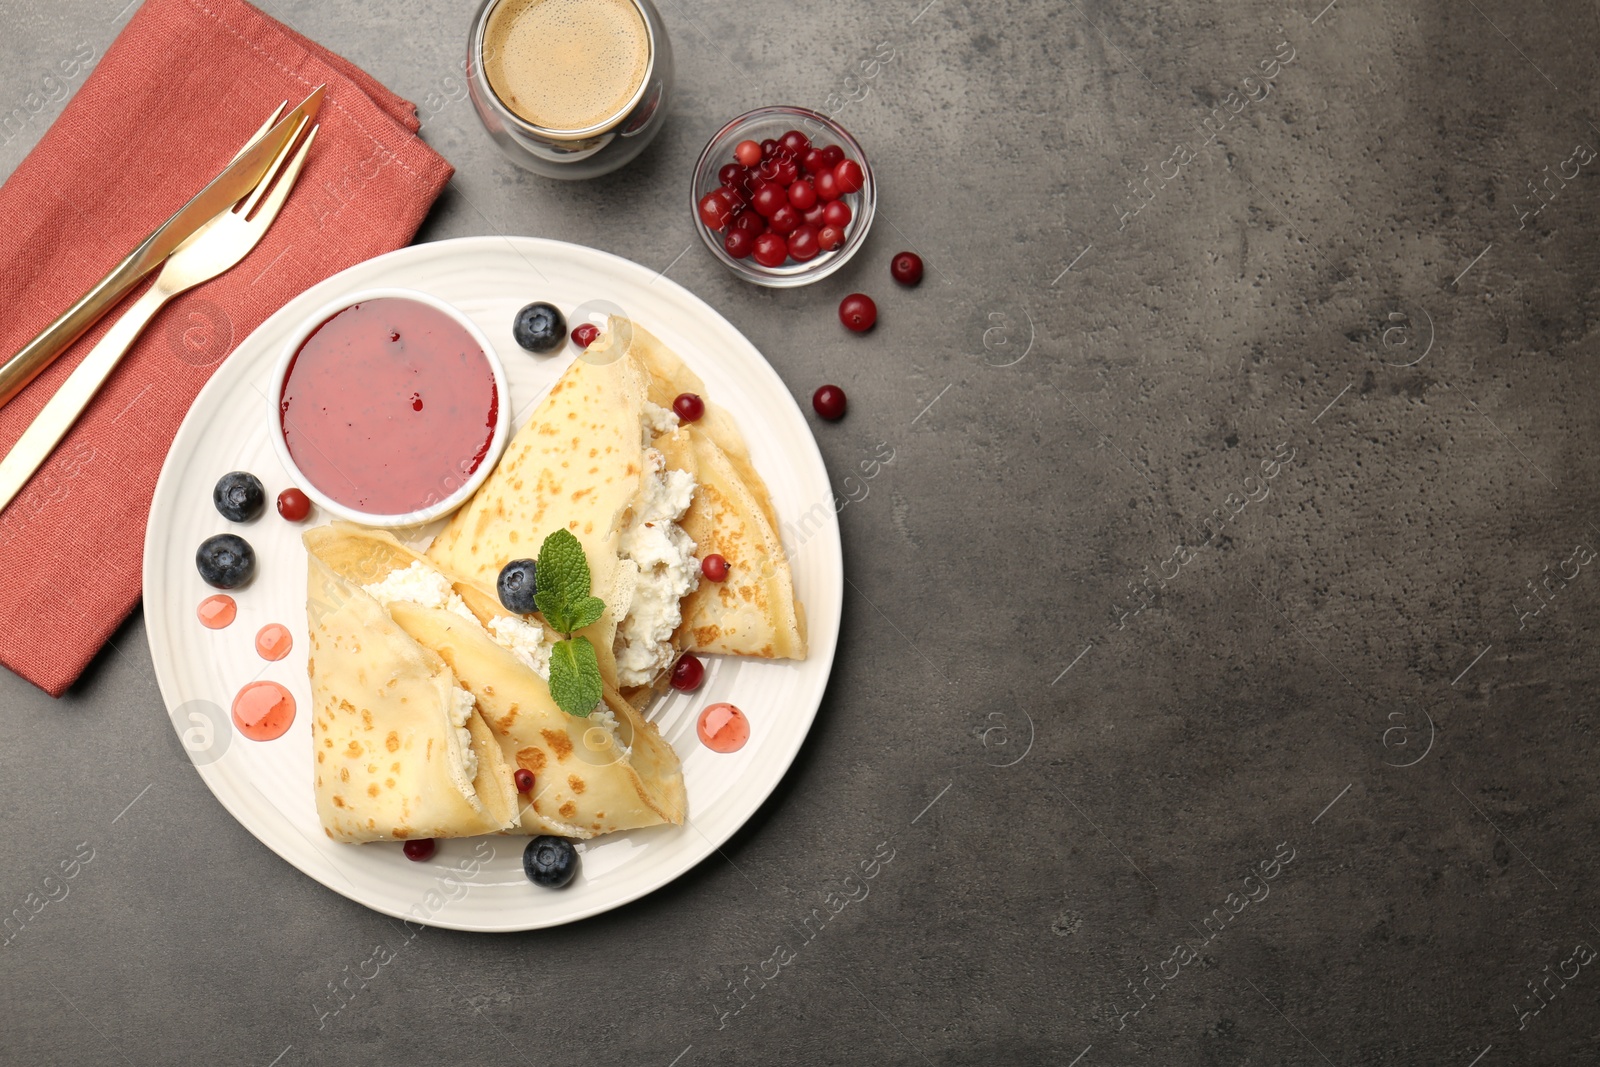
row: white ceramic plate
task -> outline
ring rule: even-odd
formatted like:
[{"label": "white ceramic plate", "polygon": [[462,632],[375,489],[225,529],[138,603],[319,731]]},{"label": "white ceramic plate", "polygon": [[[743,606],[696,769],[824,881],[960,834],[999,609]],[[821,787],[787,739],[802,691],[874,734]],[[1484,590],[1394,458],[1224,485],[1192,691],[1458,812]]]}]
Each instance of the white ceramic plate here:
[{"label": "white ceramic plate", "polygon": [[[809,730],[829,676],[839,627],[843,578],[838,528],[827,474],[807,423],[782,381],[748,340],[698,297],[636,264],[590,248],[523,237],[479,237],[412,246],[356,266],[314,287],[290,302],[241,343],[197,397],[167,456],[152,502],[144,555],[144,608],[157,678],[176,730],[207,785],[239,823],[294,866],[331,889],[378,911],[428,925],[475,931],[513,931],[568,923],[629,902],[670,882],[713,852],[753,814],[786,772]],[[428,863],[405,860],[398,842],[351,846],[327,840],[314,809],[308,684],[305,672],[305,553],[298,535],[325,515],[292,525],[278,517],[271,503],[290,483],[270,444],[268,384],[279,349],[307,316],[346,293],[379,286],[419,288],[456,306],[481,327],[506,363],[516,428],[575,355],[570,344],[551,356],[528,355],[510,334],[515,311],[535,299],[553,302],[576,323],[579,309],[606,301],[657,334],[705,380],[709,396],[734,414],[773,497],[809,626],[810,657],[795,664],[706,657],[706,680],[699,692],[664,696],[645,711],[683,758],[689,813],[687,825],[622,832],[580,845],[582,873],[566,890],[544,891],[528,882],[521,870],[522,836],[443,841]],[[252,542],[259,562],[255,579],[234,595],[239,611],[231,627],[212,631],[199,624],[195,609],[213,591],[201,581],[194,564],[195,549],[207,536],[232,530]],[[253,742],[232,728],[228,709],[240,688],[255,679],[277,680],[293,694],[299,708],[291,730],[274,742]],[[268,510],[249,525],[228,523],[210,499],[217,478],[235,469],[253,471],[267,487]],[[701,746],[694,729],[698,710],[713,701],[731,701],[746,712],[753,732],[744,749],[726,756]],[[288,626],[296,644],[286,659],[268,663],[255,652],[255,633],[272,621]]]}]

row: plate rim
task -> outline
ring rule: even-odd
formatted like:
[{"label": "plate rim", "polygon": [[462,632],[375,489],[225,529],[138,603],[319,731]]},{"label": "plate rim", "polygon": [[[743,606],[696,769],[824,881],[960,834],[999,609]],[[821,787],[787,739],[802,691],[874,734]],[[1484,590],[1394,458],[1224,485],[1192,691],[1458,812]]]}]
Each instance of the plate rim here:
[{"label": "plate rim", "polygon": [[[754,358],[750,372],[768,377],[807,429],[804,461],[827,487],[832,484],[814,432],[791,390],[758,347],[735,325],[703,299],[675,281],[615,253],[585,245],[548,238],[514,235],[476,235],[408,245],[349,266],[293,295],[246,336],[218,366],[191,403],[163,459],[148,513],[141,562],[141,592],[150,588],[160,549],[155,536],[164,496],[172,491],[180,444],[193,430],[213,393],[224,391],[222,370],[259,333],[272,327],[306,294],[379,264],[438,255],[470,256],[474,247],[511,245],[518,255],[554,248],[582,257],[596,257],[605,268],[657,289],[692,316],[724,329]],[[828,508],[823,528],[809,538],[821,537],[837,563],[820,574],[836,608],[825,649],[809,644],[807,660],[820,661],[824,680],[810,706],[785,712],[806,717],[788,750],[773,753],[774,771],[766,782],[758,784],[747,812],[715,837],[694,830],[702,846],[693,860],[664,876],[549,921],[517,919],[505,924],[473,924],[434,914],[424,919],[360,896],[355,885],[324,878],[278,846],[231,788],[223,788],[222,773],[217,764],[189,761],[215,799],[243,829],[292,868],[326,888],[373,911],[419,925],[475,933],[508,933],[565,926],[628,905],[682,878],[716,852],[755,817],[788,775],[810,735],[831,679],[843,617],[844,564],[837,508]],[[157,648],[159,629],[146,625],[154,672],[170,727],[179,732],[171,713],[182,704],[180,687]],[[304,837],[276,807],[287,833]],[[343,282],[352,292],[373,282]],[[478,835],[478,840],[521,835]],[[797,554],[784,546],[790,560]]]}]

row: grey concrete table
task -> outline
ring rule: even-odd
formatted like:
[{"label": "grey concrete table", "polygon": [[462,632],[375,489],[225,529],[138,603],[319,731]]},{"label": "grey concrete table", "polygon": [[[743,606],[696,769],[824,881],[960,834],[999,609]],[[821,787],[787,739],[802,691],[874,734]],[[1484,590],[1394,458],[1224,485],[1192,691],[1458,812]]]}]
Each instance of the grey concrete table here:
[{"label": "grey concrete table", "polygon": [[[68,697],[54,702],[13,677],[0,681],[4,908],[20,904],[61,861],[92,852],[69,889],[0,952],[6,1027],[0,1060],[15,1063],[745,1064],[1575,1064],[1600,1058],[1595,616],[1599,607],[1595,243],[1600,227],[1592,4],[1238,0],[1209,4],[1026,0],[805,4],[663,1],[680,62],[670,127],[635,167],[589,185],[542,182],[500,160],[452,83],[473,1],[271,0],[267,10],[429,107],[424,134],[459,170],[419,239],[516,232],[588,243],[669,272],[744,329],[802,399],[825,380],[849,390],[851,415],[817,434],[841,499],[848,586],[839,661],[811,738],[780,790],[723,853],[646,900],[565,929],[509,937],[409,931],[307,880],[238,827],[184,761],[160,702],[137,617]],[[844,273],[804,292],[765,292],[736,282],[698,246],[686,209],[686,173],[709,133],[731,114],[774,101],[834,108],[872,153],[885,193],[869,246]],[[7,2],[0,104],[23,100],[60,55],[113,38],[125,0]],[[877,332],[847,336],[833,309],[858,288],[879,298]],[[924,255],[929,278],[914,292],[892,285],[886,263],[902,247]],[[62,105],[54,99],[0,150],[8,174]],[[870,481],[857,468],[883,445],[895,458]],[[844,876],[888,854],[864,886]]]}]

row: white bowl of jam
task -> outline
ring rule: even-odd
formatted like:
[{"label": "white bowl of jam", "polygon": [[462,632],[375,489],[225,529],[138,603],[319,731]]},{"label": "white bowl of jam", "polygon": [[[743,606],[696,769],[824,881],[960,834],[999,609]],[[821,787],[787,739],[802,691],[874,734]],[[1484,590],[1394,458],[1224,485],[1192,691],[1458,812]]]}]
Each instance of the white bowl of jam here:
[{"label": "white bowl of jam", "polygon": [[298,487],[327,512],[363,525],[390,528],[423,524],[450,514],[464,503],[491,472],[510,435],[510,396],[503,366],[486,336],[458,309],[424,292],[386,287],[351,294],[319,310],[291,336],[274,369],[270,389],[273,444],[279,459]]}]

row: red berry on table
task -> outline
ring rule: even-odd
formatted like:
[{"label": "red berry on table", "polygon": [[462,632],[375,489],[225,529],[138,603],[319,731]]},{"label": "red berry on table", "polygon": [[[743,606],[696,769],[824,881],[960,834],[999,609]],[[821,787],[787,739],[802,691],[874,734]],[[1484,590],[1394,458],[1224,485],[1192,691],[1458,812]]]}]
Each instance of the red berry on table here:
[{"label": "red berry on table", "polygon": [[587,349],[600,334],[599,328],[591,323],[581,323],[572,330],[571,335],[573,341],[579,348]]},{"label": "red berry on table", "polygon": [[736,227],[731,227],[724,238],[724,249],[732,258],[741,259],[748,257],[754,249],[755,235],[748,229]]},{"label": "red berry on table", "polygon": [[699,202],[699,215],[702,222],[708,227],[714,230],[721,230],[726,226],[732,215],[732,208],[726,190],[720,188],[707,193]]},{"label": "red berry on table", "polygon": [[845,238],[845,231],[840,227],[823,225],[818,231],[818,246],[823,251],[832,251],[841,245]]},{"label": "red berry on table", "polygon": [[691,653],[684,653],[672,669],[670,676],[669,683],[673,688],[683,692],[690,692],[698,689],[702,682],[704,674],[704,664]]},{"label": "red berry on table", "polygon": [[749,173],[745,167],[736,162],[731,162],[720,168],[718,175],[720,184],[725,187],[738,188],[740,184]]},{"label": "red berry on table", "polygon": [[760,233],[765,231],[767,227],[764,219],[754,210],[743,212],[736,216],[730,225],[731,229],[743,230],[750,233],[752,238]]},{"label": "red berry on table", "polygon": [[761,183],[755,190],[752,196],[751,205],[756,212],[764,217],[770,217],[781,207],[788,205],[787,190],[783,187],[771,181]]},{"label": "red berry on table", "polygon": [[802,219],[805,224],[819,230],[825,225],[824,216],[824,206],[820,201],[817,205],[802,213]]},{"label": "red berry on table", "polygon": [[823,169],[830,169],[826,161],[826,157],[822,150],[812,147],[802,153],[799,160],[802,168],[805,172],[811,175],[819,174]]},{"label": "red berry on table", "polygon": [[781,146],[777,140],[771,138],[762,140],[760,147],[762,159],[769,159],[774,157]]},{"label": "red berry on table", "polygon": [[729,566],[725,558],[719,554],[709,554],[701,561],[701,570],[704,577],[711,581],[720,583],[726,580],[729,572]]},{"label": "red berry on table", "polygon": [[833,171],[825,170],[815,178],[813,185],[816,192],[823,201],[835,201],[843,194],[839,188],[836,177]]},{"label": "red berry on table", "polygon": [[786,203],[770,214],[768,222],[773,232],[785,236],[797,229],[802,223],[800,213],[793,207]]},{"label": "red berry on table", "polygon": [[808,212],[818,204],[818,198],[816,192],[812,184],[803,180],[797,180],[788,187],[787,195],[791,205],[801,212]]},{"label": "red berry on table", "polygon": [[418,862],[426,861],[434,855],[436,848],[436,841],[430,838],[405,841],[403,851],[407,859]]},{"label": "red berry on table", "polygon": [[759,163],[762,157],[762,148],[757,142],[750,140],[745,140],[738,143],[734,150],[734,154],[740,164],[746,167],[752,167]]},{"label": "red berry on table", "polygon": [[304,492],[295,487],[283,491],[277,498],[276,507],[281,517],[290,522],[298,522],[306,518],[311,508],[311,502]]},{"label": "red berry on table", "polygon": [[864,187],[865,181],[864,172],[859,164],[852,160],[843,160],[834,169],[833,173],[837,186],[843,194],[855,193]]},{"label": "red berry on table", "polygon": [[844,390],[834,385],[829,384],[818,387],[813,396],[813,407],[818,415],[827,421],[837,421],[845,415],[847,405]]},{"label": "red berry on table", "polygon": [[912,252],[906,251],[895,255],[891,262],[891,274],[895,281],[906,286],[916,286],[923,279],[924,267],[921,257]]},{"label": "red berry on table", "polygon": [[672,406],[674,411],[683,422],[696,422],[704,415],[705,409],[704,401],[697,394],[685,392],[675,398]]},{"label": "red berry on table", "polygon": [[779,139],[781,145],[797,158],[812,146],[806,134],[797,130],[789,130]]},{"label": "red berry on table", "polygon": [[829,145],[822,148],[826,167],[830,170],[837,166],[844,158],[844,153],[842,148],[837,145]]},{"label": "red berry on table", "polygon": [[774,180],[786,188],[799,179],[799,166],[793,158],[780,154],[776,161]]},{"label": "red berry on table", "polygon": [[810,226],[802,225],[788,236],[788,254],[794,259],[801,262],[809,261],[817,256],[821,250],[818,240],[818,231]]},{"label": "red berry on table", "polygon": [[533,773],[525,768],[518,768],[513,775],[515,787],[520,793],[531,793],[534,787],[535,779]]},{"label": "red berry on table", "polygon": [[873,300],[864,294],[856,293],[845,297],[839,306],[839,317],[845,326],[854,332],[864,332],[872,328],[876,321],[877,309]]},{"label": "red berry on table", "polygon": [[836,226],[842,229],[847,227],[854,215],[849,205],[841,200],[834,200],[826,203],[824,210],[824,222],[828,225]]},{"label": "red berry on table", "polygon": [[786,238],[770,231],[757,236],[753,253],[753,257],[760,265],[770,268],[781,266],[787,258],[788,252]]}]

